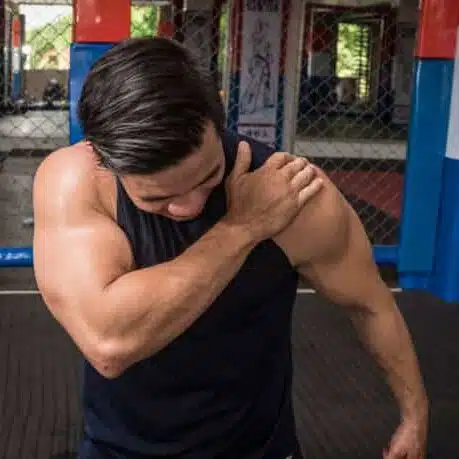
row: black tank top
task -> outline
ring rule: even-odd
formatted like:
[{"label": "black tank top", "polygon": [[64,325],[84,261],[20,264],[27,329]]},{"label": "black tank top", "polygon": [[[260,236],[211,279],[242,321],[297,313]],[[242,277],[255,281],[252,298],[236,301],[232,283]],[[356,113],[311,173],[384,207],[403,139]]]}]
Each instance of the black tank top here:
[{"label": "black tank top", "polygon": [[[214,303],[189,329],[158,353],[131,367],[117,379],[107,380],[85,361],[83,395],[85,436],[99,451],[106,450],[106,457],[145,458],[160,457],[242,459],[256,456],[273,438],[283,416],[290,416],[291,379],[292,373],[291,350],[291,315],[297,287],[297,275],[284,253],[271,239],[258,245],[252,252],[236,276]],[[161,216],[147,213],[136,208],[118,181],[117,220],[130,242],[137,267],[142,268],[170,260],[178,256],[208,230],[224,215],[226,202],[223,183],[213,191],[200,218],[187,222],[176,222]],[[238,142],[242,138],[226,131],[223,138],[228,174],[233,166]],[[253,168],[259,167],[273,151],[266,146],[244,137],[252,146]]]}]

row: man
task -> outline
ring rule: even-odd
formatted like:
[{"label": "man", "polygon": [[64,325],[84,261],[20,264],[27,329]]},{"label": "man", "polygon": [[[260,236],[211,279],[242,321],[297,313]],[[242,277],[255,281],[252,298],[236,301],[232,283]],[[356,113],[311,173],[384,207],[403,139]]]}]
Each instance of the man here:
[{"label": "man", "polygon": [[325,175],[302,159],[273,151],[261,144],[225,131],[222,103],[211,81],[186,49],[171,40],[157,38],[130,40],[118,45],[97,62],[86,79],[78,109],[86,141],[51,154],[38,169],[34,186],[35,231],[34,242],[36,279],[50,311],[69,334],[85,357],[84,386],[84,437],[80,452],[81,459],[120,458],[225,458],[232,459],[301,457],[296,441],[291,402],[291,374],[290,321],[299,275],[309,279],[318,290],[346,309],[365,343],[385,370],[401,408],[401,423],[385,455],[389,458],[423,458],[426,435],[427,401],[408,331],[372,260],[371,248],[357,216]]}]

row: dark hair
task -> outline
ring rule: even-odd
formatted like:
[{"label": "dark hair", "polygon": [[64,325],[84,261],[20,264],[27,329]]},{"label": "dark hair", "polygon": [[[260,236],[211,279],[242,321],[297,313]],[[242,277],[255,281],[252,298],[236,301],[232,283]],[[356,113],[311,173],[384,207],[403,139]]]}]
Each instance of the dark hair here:
[{"label": "dark hair", "polygon": [[205,70],[196,56],[181,44],[170,39],[157,37],[129,39],[120,43],[107,52],[92,68],[85,81],[79,102],[78,114],[85,137],[92,145],[101,165],[119,175],[153,173],[177,164],[201,146],[206,123],[212,122],[218,134],[222,134],[225,122],[225,115],[221,99],[211,74]]}]

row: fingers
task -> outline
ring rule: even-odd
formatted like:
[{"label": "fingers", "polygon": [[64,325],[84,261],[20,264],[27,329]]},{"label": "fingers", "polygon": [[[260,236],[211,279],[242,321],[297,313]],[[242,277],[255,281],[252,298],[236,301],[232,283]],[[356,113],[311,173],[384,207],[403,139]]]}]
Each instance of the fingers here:
[{"label": "fingers", "polygon": [[314,177],[312,181],[300,191],[298,197],[299,203],[301,207],[305,205],[308,201],[320,191],[323,186],[323,180],[318,177]]},{"label": "fingers", "polygon": [[[305,158],[298,157],[293,160],[287,163],[282,169],[282,170],[286,175],[289,180],[295,180],[297,176],[306,170],[308,174],[315,172],[313,168]],[[312,179],[312,174],[311,177]]]},{"label": "fingers", "polygon": [[383,459],[419,459],[421,458],[417,454],[413,454],[406,450],[395,447],[389,447],[387,450],[387,448],[383,450]]},{"label": "fingers", "polygon": [[268,167],[273,167],[277,169],[281,169],[283,167],[287,164],[293,161],[296,157],[287,153],[281,152],[278,152],[274,153],[269,157],[265,163]]},{"label": "fingers", "polygon": [[252,160],[252,157],[250,145],[247,142],[243,141],[239,143],[238,148],[235,164],[232,172],[230,176],[234,178],[239,177],[244,174],[247,173],[250,168]]},{"label": "fingers", "polygon": [[313,179],[317,175],[315,170],[312,165],[308,165],[299,171],[298,171],[291,180],[291,184],[295,191],[299,191],[307,186]]},{"label": "fingers", "polygon": [[296,158],[284,166],[283,171],[291,181],[291,185],[295,193],[298,193],[298,201],[301,208],[322,188],[324,182],[322,178],[318,177],[315,167],[304,158]]},{"label": "fingers", "polygon": [[399,457],[397,453],[394,449],[394,447],[391,443],[389,446],[389,447],[384,449],[383,454],[383,459],[399,459]]}]

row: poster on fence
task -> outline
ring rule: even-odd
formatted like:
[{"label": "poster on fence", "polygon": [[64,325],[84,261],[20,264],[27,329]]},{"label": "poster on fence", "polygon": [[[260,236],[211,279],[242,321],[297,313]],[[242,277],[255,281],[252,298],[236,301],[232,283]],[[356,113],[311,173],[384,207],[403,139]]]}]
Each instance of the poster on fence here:
[{"label": "poster on fence", "polygon": [[276,131],[281,52],[282,28],[282,0],[244,0],[242,15],[242,40],[239,95],[239,130],[241,134],[249,135],[265,143],[274,144],[276,140]]}]

